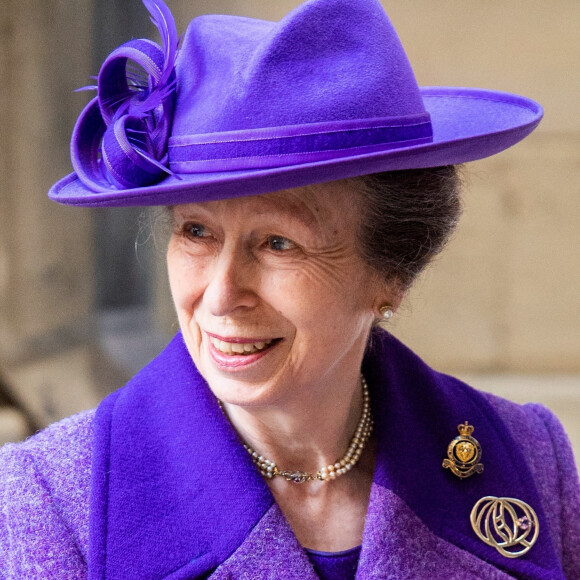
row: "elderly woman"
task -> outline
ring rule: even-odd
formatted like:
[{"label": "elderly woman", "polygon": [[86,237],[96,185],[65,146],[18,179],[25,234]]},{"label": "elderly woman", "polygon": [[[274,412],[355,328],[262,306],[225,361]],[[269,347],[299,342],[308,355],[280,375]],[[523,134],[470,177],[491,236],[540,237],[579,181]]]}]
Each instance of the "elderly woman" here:
[{"label": "elderly woman", "polygon": [[[460,182],[455,165],[499,152],[525,137],[539,123],[542,108],[524,97],[474,89],[419,88],[391,24],[376,0],[309,0],[278,23],[225,16],[207,16],[193,20],[179,48],[173,18],[161,0],[143,0],[162,35],[162,48],[146,40],[132,40],[109,55],[98,76],[98,94],[78,119],[71,142],[74,173],[54,185],[49,196],[60,203],[83,206],[165,205],[173,226],[166,258],[180,332],[160,355],[123,388],[106,398],[97,409],[62,421],[21,444],[5,447],[1,455],[0,575],[7,578],[176,579],[205,578],[510,578],[543,579],[580,578],[579,485],[568,441],[556,417],[539,405],[520,406],[475,390],[433,370],[376,324],[393,316],[416,275],[443,246],[458,219]],[[147,74],[138,76],[132,61]]]}]

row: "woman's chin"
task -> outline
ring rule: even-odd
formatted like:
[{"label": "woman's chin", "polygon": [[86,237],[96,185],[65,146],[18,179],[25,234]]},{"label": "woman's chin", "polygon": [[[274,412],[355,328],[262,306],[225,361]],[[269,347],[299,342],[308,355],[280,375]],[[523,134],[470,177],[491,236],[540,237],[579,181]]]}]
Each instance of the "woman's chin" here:
[{"label": "woman's chin", "polygon": [[249,379],[245,380],[237,375],[231,375],[227,376],[212,374],[206,378],[212,393],[223,403],[248,408],[272,405],[278,402],[280,396],[277,381],[273,380],[265,382],[261,379],[254,381]]}]

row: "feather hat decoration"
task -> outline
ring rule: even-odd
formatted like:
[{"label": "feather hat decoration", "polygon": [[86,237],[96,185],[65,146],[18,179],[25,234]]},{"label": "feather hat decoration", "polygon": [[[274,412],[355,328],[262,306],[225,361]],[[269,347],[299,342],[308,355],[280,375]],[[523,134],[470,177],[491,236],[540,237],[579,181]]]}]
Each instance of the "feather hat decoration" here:
[{"label": "feather hat decoration", "polygon": [[176,79],[174,66],[179,42],[175,22],[171,13],[163,0],[142,0],[161,36],[162,46],[145,39],[131,40],[113,51],[104,62],[97,78],[97,97],[90,102],[81,114],[74,130],[71,144],[73,165],[77,174],[90,189],[97,191],[104,187],[129,188],[148,185],[157,182],[165,175],[172,173],[167,164],[167,146],[173,114]]}]

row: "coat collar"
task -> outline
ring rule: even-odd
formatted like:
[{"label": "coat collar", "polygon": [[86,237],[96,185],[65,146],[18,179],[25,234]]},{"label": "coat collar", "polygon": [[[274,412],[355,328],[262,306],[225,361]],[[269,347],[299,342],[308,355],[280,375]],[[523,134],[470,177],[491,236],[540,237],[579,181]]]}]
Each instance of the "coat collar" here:
[{"label": "coat collar", "polygon": [[[248,543],[256,534],[273,538],[274,553],[260,561],[298,567],[296,577],[308,578],[312,570],[268,489],[204,381],[195,368],[179,333],[165,351],[123,388],[104,399],[96,414],[91,490],[89,578],[197,578],[216,570],[216,577],[237,559],[246,562],[255,549]],[[391,523],[386,537],[369,537],[368,527],[395,501],[401,501],[426,533],[456,550],[520,578],[563,578],[545,525],[534,548],[523,558],[508,560],[476,538],[470,528],[469,513],[477,500],[486,495],[516,497],[532,505],[543,522],[540,500],[527,465],[511,435],[483,397],[462,383],[433,371],[389,334],[382,332],[375,336],[362,368],[369,383],[377,427],[377,465],[360,563],[377,561],[378,554],[400,533]],[[461,482],[441,466],[441,461],[459,423],[467,420],[474,426],[483,450],[484,473]]]},{"label": "coat collar", "polygon": [[232,553],[273,503],[273,498],[207,386],[195,368],[179,333],[165,351],[123,388],[106,398],[97,410],[92,474],[89,553],[89,578],[165,578],[185,567],[193,579],[216,567]]},{"label": "coat collar", "polygon": [[[376,334],[363,364],[363,371],[371,388],[371,398],[376,416],[377,458],[374,482],[399,496],[435,535],[519,578],[532,580],[564,577],[550,537],[540,498],[530,470],[519,446],[506,426],[482,394],[454,378],[435,372],[413,353],[390,335],[381,332]],[[539,517],[541,531],[535,546],[524,557],[508,559],[476,537],[471,527],[469,516],[474,504],[484,496],[510,497],[520,499],[533,506]],[[461,481],[441,465],[448,445],[457,434],[457,426],[467,420],[475,429],[474,435],[480,443],[483,451],[484,472]]]}]

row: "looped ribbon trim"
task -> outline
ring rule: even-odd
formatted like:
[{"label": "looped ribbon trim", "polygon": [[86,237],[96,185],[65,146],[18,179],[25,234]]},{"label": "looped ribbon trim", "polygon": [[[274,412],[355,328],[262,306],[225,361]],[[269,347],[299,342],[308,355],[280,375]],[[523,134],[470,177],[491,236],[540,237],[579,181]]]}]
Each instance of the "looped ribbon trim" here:
[{"label": "looped ribbon trim", "polygon": [[170,168],[178,173],[197,173],[278,167],[332,159],[387,149],[394,149],[432,142],[433,135],[429,112],[415,115],[317,123],[171,137],[169,141],[168,154]]},{"label": "looped ribbon trim", "polygon": [[107,58],[101,67],[97,80],[97,97],[90,101],[81,114],[74,128],[71,143],[71,157],[75,172],[84,185],[93,191],[101,191],[105,189],[123,189],[151,185],[158,182],[165,176],[172,173],[168,166],[167,146],[173,115],[176,78],[174,66],[179,41],[174,20],[163,0],[142,0],[162,38],[162,47],[147,39],[132,40],[115,49]]}]

